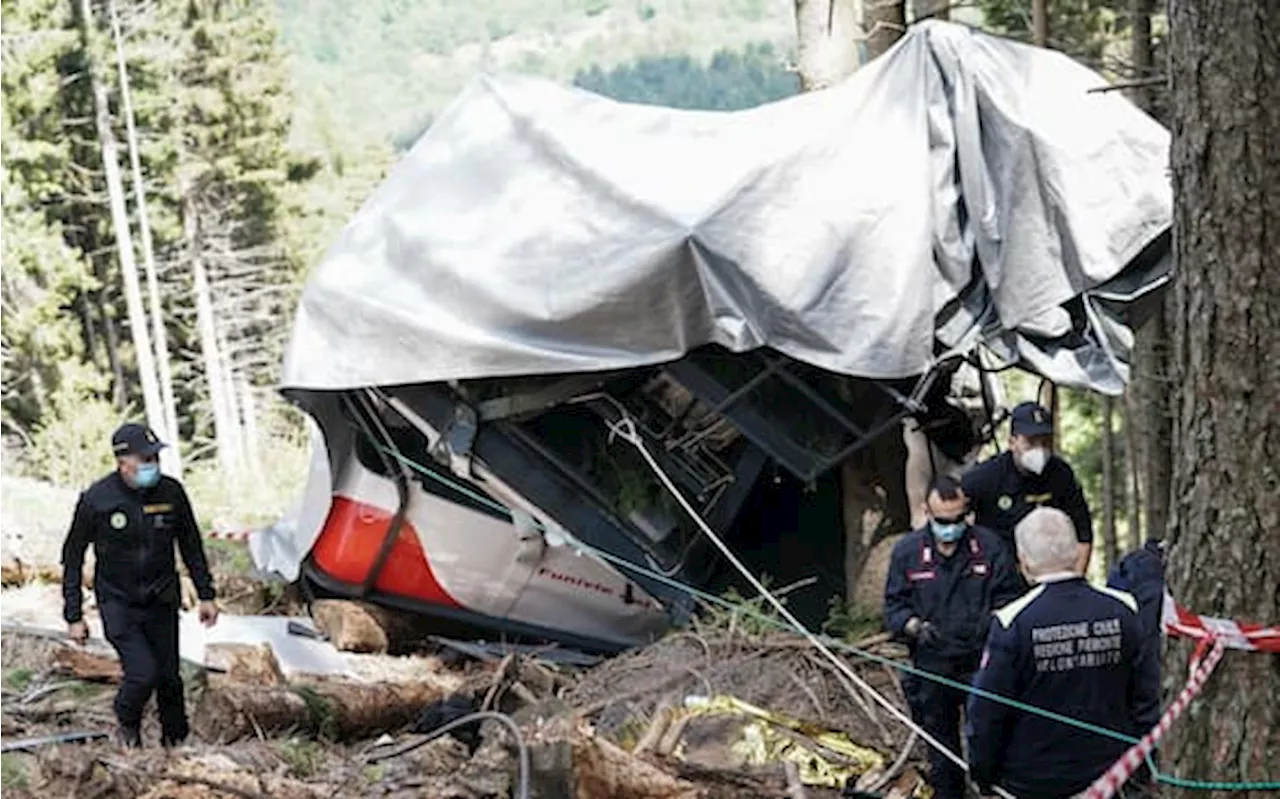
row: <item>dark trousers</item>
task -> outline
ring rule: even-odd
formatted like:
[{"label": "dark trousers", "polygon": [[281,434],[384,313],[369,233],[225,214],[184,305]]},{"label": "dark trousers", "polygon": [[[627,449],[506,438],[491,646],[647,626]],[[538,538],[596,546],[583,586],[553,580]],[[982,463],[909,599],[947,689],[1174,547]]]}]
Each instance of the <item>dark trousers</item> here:
[{"label": "dark trousers", "polygon": [[113,704],[119,724],[124,728],[138,729],[145,706],[154,691],[156,697],[162,730],[162,738],[167,742],[178,742],[187,736],[188,728],[181,677],[179,672],[178,609],[176,605],[161,604],[137,606],[116,602],[107,602],[99,606],[106,637],[118,653],[123,669],[124,677]]},{"label": "dark trousers", "polygon": [[[904,676],[904,689],[914,721],[951,751],[963,757],[961,746],[961,714],[968,697],[965,691],[913,674]],[[965,771],[931,745],[927,744],[931,783],[936,799],[963,799],[966,795],[966,776]],[[966,684],[971,682],[972,674],[944,673],[942,675],[953,681]],[[916,666],[925,670],[934,670]]]}]

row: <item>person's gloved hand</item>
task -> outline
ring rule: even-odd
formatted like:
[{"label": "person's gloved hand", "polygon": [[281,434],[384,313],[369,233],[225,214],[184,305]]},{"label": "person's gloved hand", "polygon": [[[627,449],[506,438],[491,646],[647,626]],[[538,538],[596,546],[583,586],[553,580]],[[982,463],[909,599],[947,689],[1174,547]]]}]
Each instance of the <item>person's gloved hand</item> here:
[{"label": "person's gloved hand", "polygon": [[917,640],[920,645],[927,648],[933,648],[941,639],[941,634],[937,627],[930,622],[924,621],[920,627],[917,634]]},{"label": "person's gloved hand", "polygon": [[941,635],[937,628],[932,623],[913,616],[904,627],[904,632],[906,636],[915,640],[918,645],[930,647],[940,641]]}]

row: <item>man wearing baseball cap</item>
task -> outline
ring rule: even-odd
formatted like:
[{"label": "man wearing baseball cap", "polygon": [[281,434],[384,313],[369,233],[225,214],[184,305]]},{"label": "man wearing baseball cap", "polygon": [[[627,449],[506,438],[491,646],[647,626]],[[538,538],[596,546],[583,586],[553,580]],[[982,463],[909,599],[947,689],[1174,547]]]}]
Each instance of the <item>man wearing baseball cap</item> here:
[{"label": "man wearing baseball cap", "polygon": [[1093,535],[1091,514],[1082,489],[1070,465],[1053,452],[1053,421],[1049,410],[1034,402],[1023,402],[1011,410],[1009,448],[1003,453],[976,466],[963,476],[962,484],[975,516],[975,524],[989,528],[1002,536],[1016,556],[1015,526],[1032,510],[1042,505],[1065,511],[1074,524],[1078,543],[1076,568],[1081,574],[1085,573],[1091,555]]},{"label": "man wearing baseball cap", "polygon": [[91,544],[95,551],[94,592],[106,637],[119,654],[124,676],[113,706],[118,720],[117,741],[128,747],[141,746],[140,726],[144,707],[154,691],[161,722],[161,744],[171,747],[182,742],[189,732],[179,668],[178,629],[180,594],[174,554],[176,542],[199,597],[199,619],[209,627],[218,617],[214,588],[191,504],[181,483],[159,472],[158,454],[166,445],[144,424],[124,424],[110,440],[118,467],[80,495],[62,552],[64,615],[72,639],[83,643],[89,634],[82,616],[81,574],[86,550]]}]

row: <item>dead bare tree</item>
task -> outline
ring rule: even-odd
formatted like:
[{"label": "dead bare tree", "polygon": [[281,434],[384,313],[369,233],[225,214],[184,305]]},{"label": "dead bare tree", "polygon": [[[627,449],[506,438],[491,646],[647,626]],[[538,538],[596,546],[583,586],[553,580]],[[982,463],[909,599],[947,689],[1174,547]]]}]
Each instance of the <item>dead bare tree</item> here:
[{"label": "dead bare tree", "polygon": [[119,162],[118,146],[112,129],[107,88],[101,74],[101,68],[94,55],[94,17],[90,0],[80,0],[78,19],[89,63],[89,75],[95,110],[95,124],[99,140],[115,238],[137,367],[142,388],[146,420],[153,429],[164,430],[165,424],[147,320],[141,297],[141,291],[129,223]]},{"label": "dead bare tree", "polygon": [[107,11],[111,24],[120,83],[121,103],[125,122],[135,202],[147,285],[164,424],[157,430],[162,439],[171,445],[160,453],[165,471],[180,479],[182,475],[182,463],[172,373],[165,322],[156,270],[154,251],[147,205],[146,185],[143,178],[121,27],[114,0],[107,0]]}]

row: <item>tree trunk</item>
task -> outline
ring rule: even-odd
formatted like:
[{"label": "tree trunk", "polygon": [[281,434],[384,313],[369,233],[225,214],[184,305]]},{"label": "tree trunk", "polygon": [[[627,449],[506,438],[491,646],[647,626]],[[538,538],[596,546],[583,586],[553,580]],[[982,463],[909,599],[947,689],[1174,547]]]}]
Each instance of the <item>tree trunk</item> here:
[{"label": "tree trunk", "polygon": [[[1202,614],[1268,623],[1280,622],[1280,382],[1280,223],[1280,73],[1280,15],[1266,11],[1270,4],[1217,0],[1172,0],[1170,10],[1173,125],[1174,237],[1178,266],[1171,323],[1174,339],[1174,464],[1168,576],[1172,594],[1187,607]],[[1175,725],[1167,752],[1168,770],[1188,778],[1227,780],[1274,780],[1280,754],[1280,672],[1276,656],[1232,651],[1224,658],[1189,717]],[[1176,646],[1166,664],[1176,687],[1187,677],[1186,646]],[[1260,796],[1264,793],[1177,791],[1167,796]]]},{"label": "tree trunk", "polygon": [[257,410],[257,405],[252,385],[248,379],[242,376],[239,381],[240,404],[242,420],[241,440],[244,446],[245,461],[251,475],[261,476],[262,468],[259,446]]},{"label": "tree trunk", "polygon": [[1047,47],[1049,38],[1048,0],[1032,0],[1032,20],[1033,42],[1040,47]]},{"label": "tree trunk", "polygon": [[[907,498],[905,480],[907,453],[906,443],[897,429],[883,434],[869,446],[849,458],[841,467],[841,509],[845,540],[846,601],[851,605],[859,607],[859,580],[868,576],[865,568],[868,557],[877,544],[886,537],[910,529],[910,510]],[[878,583],[872,588],[878,592],[883,591],[883,575],[879,575]]]},{"label": "tree trunk", "polygon": [[95,109],[95,124],[100,144],[111,215],[136,361],[143,394],[146,421],[154,429],[164,429],[164,420],[146,316],[143,306],[118,158],[118,149],[110,118],[107,89],[93,55],[92,40],[93,18],[90,0],[80,0],[80,26],[89,65],[88,69]]},{"label": "tree trunk", "polygon": [[[1126,425],[1134,426],[1134,437],[1138,442],[1131,455],[1138,478],[1137,493],[1141,496],[1146,538],[1163,538],[1166,531],[1169,504],[1172,454],[1170,447],[1172,435],[1169,401],[1170,387],[1167,343],[1166,300],[1156,310],[1152,318],[1136,331],[1129,395],[1130,412],[1126,412]],[[1137,80],[1154,75],[1151,22],[1154,0],[1132,0],[1131,56]],[[1139,86],[1130,90],[1133,101],[1147,112],[1152,111],[1154,94],[1152,86]]]},{"label": "tree trunk", "polygon": [[865,0],[863,27],[866,33],[866,43],[868,58],[873,59],[887,51],[904,34],[906,27],[905,0]]},{"label": "tree trunk", "polygon": [[[215,333],[216,353],[221,365],[221,372],[224,380],[223,395],[228,421],[227,425],[226,440],[232,454],[232,460],[237,470],[243,470],[245,466],[245,449],[243,443],[243,420],[238,392],[237,372],[229,355],[230,351],[225,331],[228,319],[225,315],[215,312],[213,316]],[[211,284],[208,291],[212,294]]]},{"label": "tree trunk", "polygon": [[384,732],[400,729],[415,720],[423,708],[441,697],[441,688],[433,683],[368,683],[315,681],[309,684],[281,687],[232,681],[212,675],[192,721],[201,736],[207,740],[226,742],[252,737],[259,732],[269,734],[293,731],[338,740],[370,738]]},{"label": "tree trunk", "polygon": [[120,83],[122,108],[125,120],[134,194],[148,291],[158,373],[163,425],[155,428],[159,436],[169,444],[161,453],[161,464],[166,472],[179,479],[183,476],[169,351],[155,264],[152,239],[133,111],[121,31],[114,1],[108,0],[107,8],[112,28]]},{"label": "tree trunk", "polygon": [[852,0],[796,0],[795,7],[797,31],[797,65],[802,91],[821,89],[839,83],[854,72],[858,65],[856,44],[857,20]]},{"label": "tree trunk", "polygon": [[1125,492],[1127,515],[1127,534],[1123,551],[1127,552],[1141,546],[1141,516],[1142,498],[1140,490],[1137,433],[1132,420],[1136,415],[1136,404],[1133,400],[1132,392],[1126,391],[1123,416],[1124,434],[1124,458]]},{"label": "tree trunk", "polygon": [[[840,466],[841,508],[845,547],[846,603],[857,605],[859,581],[869,554],[877,543],[889,534],[906,530],[911,518],[905,484],[907,449],[902,436],[887,433],[870,447],[854,455]],[[802,89],[806,91],[837,83],[853,72],[857,65],[855,38],[851,28],[844,32],[856,12],[850,0],[796,0],[799,65]],[[864,29],[873,34],[867,41],[871,49],[873,40],[884,44],[881,50],[869,49],[873,58],[900,36],[905,25],[905,3],[866,0]],[[875,26],[875,20],[884,20],[886,25]],[[850,383],[851,391],[858,391],[858,385]]]},{"label": "tree trunk", "polygon": [[[1135,81],[1139,82],[1152,78],[1154,74],[1151,18],[1154,7],[1154,0],[1130,0],[1131,22],[1131,59]],[[1130,98],[1139,107],[1150,112],[1155,88],[1147,85],[1138,85],[1130,90]]]},{"label": "tree trunk", "polygon": [[918,21],[926,19],[949,20],[952,0],[914,0],[913,5],[914,19]]},{"label": "tree trunk", "polygon": [[225,394],[227,382],[224,377],[207,271],[203,261],[202,248],[199,238],[197,212],[188,192],[184,189],[183,213],[184,233],[193,275],[198,332],[205,379],[209,392],[210,403],[214,421],[215,450],[220,470],[224,476],[232,474],[236,464],[236,456],[233,449],[234,440],[231,433],[232,419]]},{"label": "tree trunk", "polygon": [[[118,335],[115,325],[115,321],[105,298],[105,290],[100,290],[97,296],[98,311],[102,319],[106,352],[112,376],[112,402],[122,413],[126,407],[127,397],[123,364],[120,357]],[[104,275],[105,270],[98,268],[97,273],[99,280],[105,280]]]},{"label": "tree trunk", "polygon": [[1114,406],[1114,398],[1105,395],[1102,399],[1102,428],[1101,432],[1102,444],[1102,530],[1104,541],[1104,572],[1117,564],[1120,549],[1117,534],[1115,499],[1116,495],[1115,467]]}]

